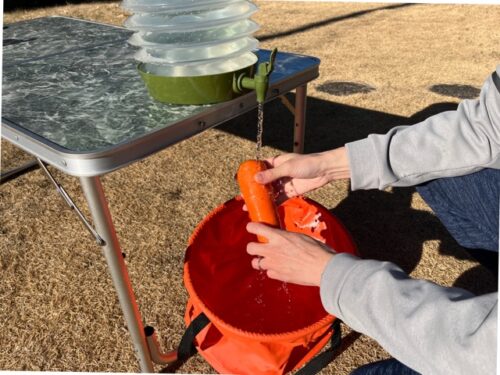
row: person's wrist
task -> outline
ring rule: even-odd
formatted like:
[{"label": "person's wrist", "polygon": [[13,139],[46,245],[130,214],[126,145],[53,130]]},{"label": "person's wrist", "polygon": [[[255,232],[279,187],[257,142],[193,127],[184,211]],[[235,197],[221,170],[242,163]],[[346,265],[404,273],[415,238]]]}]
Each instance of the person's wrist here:
[{"label": "person's wrist", "polygon": [[335,149],[323,152],[321,155],[322,161],[322,167],[323,174],[328,181],[329,182],[337,179],[341,179],[350,178],[350,170],[349,161],[347,153],[347,149],[344,147],[340,147]]},{"label": "person's wrist", "polygon": [[335,255],[337,253],[328,250],[327,249],[321,258],[319,270],[314,274],[318,277],[315,280],[314,285],[320,287],[322,276],[328,264]]}]

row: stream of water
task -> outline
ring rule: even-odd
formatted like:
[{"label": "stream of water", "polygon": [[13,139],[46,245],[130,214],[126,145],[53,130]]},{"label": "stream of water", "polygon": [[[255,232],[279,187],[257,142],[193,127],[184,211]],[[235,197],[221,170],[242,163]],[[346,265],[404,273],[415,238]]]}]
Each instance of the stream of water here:
[{"label": "stream of water", "polygon": [[[264,111],[263,104],[259,102],[258,106],[257,125],[256,150],[256,159],[261,161],[262,157],[262,145],[263,131]],[[290,314],[292,310],[291,307],[292,303],[291,296],[287,287],[287,283],[283,282],[282,289],[288,298],[288,302],[286,308],[284,305],[284,311],[288,314]],[[262,304],[262,298],[258,297],[256,299],[256,303]],[[263,277],[266,273],[264,271],[260,271],[259,277]],[[259,287],[261,288],[263,287],[262,282],[262,278]]]},{"label": "stream of water", "polygon": [[261,160],[262,156],[262,144],[263,128],[264,112],[263,114],[264,109],[262,103],[259,103],[258,106],[257,128],[257,132],[256,151],[256,158],[257,160]]}]

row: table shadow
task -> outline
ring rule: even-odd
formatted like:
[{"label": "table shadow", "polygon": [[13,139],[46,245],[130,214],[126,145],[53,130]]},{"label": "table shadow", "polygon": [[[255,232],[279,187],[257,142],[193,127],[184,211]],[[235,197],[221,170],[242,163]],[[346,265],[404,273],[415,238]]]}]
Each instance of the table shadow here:
[{"label": "table shadow", "polygon": [[8,13],[9,12],[21,10],[31,10],[41,8],[64,5],[73,4],[92,3],[117,2],[120,0],[4,0],[4,12]]}]

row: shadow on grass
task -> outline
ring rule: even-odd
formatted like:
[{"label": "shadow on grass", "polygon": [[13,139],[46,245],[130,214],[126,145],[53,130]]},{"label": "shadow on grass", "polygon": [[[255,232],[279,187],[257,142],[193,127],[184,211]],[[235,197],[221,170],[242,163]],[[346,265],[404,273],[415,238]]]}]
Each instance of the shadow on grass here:
[{"label": "shadow on grass", "polygon": [[76,4],[89,3],[97,3],[110,2],[114,1],[117,2],[121,0],[4,0],[4,12],[8,13],[17,10],[31,10],[35,9],[55,6]]},{"label": "shadow on grass", "polygon": [[261,42],[273,39],[292,35],[294,34],[303,32],[349,19],[357,18],[374,12],[386,10],[391,10],[416,5],[409,3],[404,3],[402,4],[394,4],[355,12],[322,20],[301,26],[281,32],[273,34],[267,34],[257,37]]},{"label": "shadow on grass", "polygon": [[[469,255],[451,236],[435,215],[426,211],[416,210],[411,207],[412,196],[416,192],[412,186],[408,188],[394,188],[390,191],[368,190],[349,192],[348,196],[335,207],[331,208],[331,212],[341,219],[353,236],[361,255],[366,258],[391,261],[397,264],[409,274],[421,260],[424,241],[436,240],[440,241],[439,250],[442,255],[455,257],[459,259],[471,259]],[[305,143],[305,153],[319,152],[341,146],[348,142],[363,138],[372,133],[384,134],[394,126],[415,124],[433,115],[444,111],[456,109],[457,104],[446,102],[434,104],[416,113],[409,118],[308,97]],[[292,152],[293,137],[292,133],[293,115],[276,100],[266,105],[263,144],[287,152]],[[480,266],[473,270],[468,271],[454,283],[477,294],[487,293],[496,290],[497,286],[493,276],[487,268]],[[237,119],[222,125],[217,129],[254,141],[256,137],[256,112],[252,111]]]}]

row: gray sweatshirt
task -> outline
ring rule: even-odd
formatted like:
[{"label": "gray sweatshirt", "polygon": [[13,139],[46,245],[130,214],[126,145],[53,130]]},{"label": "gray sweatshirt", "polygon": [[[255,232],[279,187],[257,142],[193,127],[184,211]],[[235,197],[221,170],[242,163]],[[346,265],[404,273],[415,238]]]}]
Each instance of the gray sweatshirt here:
[{"label": "gray sweatshirt", "polygon": [[[327,311],[344,321],[348,326],[373,338],[395,358],[422,374],[496,374],[497,317],[497,293],[478,296],[462,289],[443,287],[429,281],[412,279],[395,264],[371,260],[363,260],[347,254],[337,254],[328,264],[322,276],[320,291],[322,301]],[[389,186],[411,186],[436,178],[463,175],[474,172],[486,167],[500,169],[500,91],[490,76],[483,85],[479,100],[464,100],[456,110],[438,114],[416,125],[395,127],[384,135],[373,134],[364,139],[346,145],[351,169],[351,189],[383,189]],[[500,64],[495,71],[500,76]]]}]

